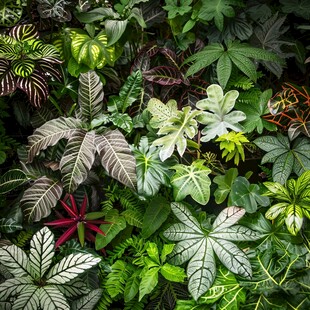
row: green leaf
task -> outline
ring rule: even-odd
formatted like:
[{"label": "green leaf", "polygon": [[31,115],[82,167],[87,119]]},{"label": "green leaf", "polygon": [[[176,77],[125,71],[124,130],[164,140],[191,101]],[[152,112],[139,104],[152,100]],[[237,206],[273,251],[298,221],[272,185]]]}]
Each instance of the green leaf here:
[{"label": "green leaf", "polygon": [[144,273],[141,276],[141,282],[139,288],[139,301],[141,301],[144,296],[152,292],[156,286],[158,282],[158,273],[160,269],[160,267],[155,267],[148,270]]},{"label": "green leaf", "polygon": [[269,197],[263,197],[261,188],[256,184],[252,184],[244,177],[238,176],[234,181],[231,188],[230,200],[230,204],[237,206],[244,207],[248,213],[252,213],[256,211],[258,205],[265,207],[269,205]]},{"label": "green leaf", "polygon": [[44,274],[49,268],[52,262],[55,253],[55,249],[54,236],[50,230],[46,227],[44,227],[34,235],[30,243],[30,253],[29,258],[30,270],[31,274],[34,279],[43,278]]},{"label": "green leaf", "polygon": [[139,291],[140,279],[140,270],[136,270],[127,280],[125,285],[124,294],[124,300],[126,303],[130,301],[137,295]]},{"label": "green leaf", "polygon": [[186,196],[190,195],[194,200],[203,205],[207,203],[210,197],[210,189],[211,181],[208,174],[212,171],[204,165],[204,160],[196,160],[189,166],[181,164],[176,165],[171,168],[176,170],[176,172],[171,178],[171,182],[174,192],[173,192],[175,201],[179,201],[183,200]]},{"label": "green leaf", "polygon": [[115,210],[111,209],[107,214],[105,218],[105,221],[110,222],[110,224],[102,224],[101,223],[100,228],[106,235],[104,236],[100,234],[96,234],[96,240],[95,242],[96,250],[102,249],[103,248],[110,243],[115,236],[119,234],[119,232],[125,229],[126,227],[126,221],[124,217],[120,216],[119,215],[117,210]]},{"label": "green leaf", "polygon": [[289,231],[292,235],[297,235],[297,234],[300,230],[302,228],[303,220],[303,212],[301,207],[295,204],[292,204],[286,207],[286,214],[285,223]]},{"label": "green leaf", "polygon": [[11,218],[1,218],[0,221],[0,232],[5,233],[12,233],[18,230],[22,230],[23,228],[23,227],[16,219],[9,217]]},{"label": "green leaf", "polygon": [[167,255],[171,254],[175,245],[173,244],[164,244],[161,254],[160,260],[162,264],[166,261],[166,259]]},{"label": "green leaf", "polygon": [[108,42],[107,46],[110,46],[116,43],[121,37],[125,31],[128,23],[128,20],[111,20],[107,19],[104,23],[105,25],[105,29],[108,40]]},{"label": "green leaf", "polygon": [[140,141],[139,146],[132,151],[134,155],[136,160],[137,180],[137,184],[138,192],[143,195],[152,197],[156,195],[160,189],[161,185],[169,186],[170,181],[170,177],[172,173],[169,169],[175,162],[174,158],[168,159],[164,162],[161,162],[159,155],[159,149],[153,146],[149,146],[147,137],[142,137]]},{"label": "green leaf", "polygon": [[51,268],[46,277],[46,283],[53,284],[61,284],[66,283],[74,279],[79,275],[98,264],[101,260],[101,258],[95,257],[91,254],[78,253],[76,254],[71,254],[65,257],[59,262]]},{"label": "green leaf", "polygon": [[10,0],[4,0],[0,10],[0,26],[9,27],[16,25],[22,16],[23,10],[22,4],[20,0],[14,1],[14,2]]},{"label": "green leaf", "polygon": [[128,144],[123,135],[120,131],[116,130],[111,130],[100,136],[98,134],[95,138],[95,144],[101,160],[102,165],[110,175],[112,177],[127,186],[133,189],[136,189],[136,164],[134,156],[132,155]]},{"label": "green leaf", "polygon": [[179,2],[172,0],[166,0],[166,5],[164,6],[163,7],[164,10],[168,11],[168,19],[172,19],[179,15],[182,16],[187,13],[191,11],[191,9],[192,9],[190,5],[192,1],[193,0],[180,0],[180,2]]},{"label": "green leaf", "polygon": [[119,113],[115,112],[111,114],[109,118],[115,126],[124,130],[129,133],[132,131],[133,127],[133,123],[132,119],[128,114],[124,113]]},{"label": "green leaf", "polygon": [[35,221],[39,221],[43,218],[47,217],[51,212],[51,208],[55,207],[62,194],[63,189],[61,183],[57,180],[55,181],[44,176],[35,181],[31,187],[25,190],[24,194],[21,200],[21,205],[23,209],[25,215],[29,223]]},{"label": "green leaf", "polygon": [[166,263],[161,267],[160,272],[163,277],[169,281],[176,282],[184,282],[185,277],[186,279],[186,274],[183,268],[169,264],[170,263]]},{"label": "green leaf", "polygon": [[201,124],[208,125],[200,132],[204,135],[201,139],[202,142],[207,142],[218,136],[228,133],[228,129],[238,132],[242,131],[243,127],[238,123],[246,118],[244,113],[240,111],[230,111],[234,108],[235,102],[239,94],[238,91],[234,90],[228,91],[224,96],[221,86],[215,84],[211,84],[207,89],[208,98],[200,100],[196,103],[197,108],[204,110],[208,110],[214,113],[206,112],[204,111],[197,119]]},{"label": "green leaf", "polygon": [[281,8],[284,13],[292,13],[299,17],[301,17],[305,19],[309,19],[310,17],[310,12],[309,14],[310,7],[309,3],[307,1],[297,0],[289,1],[291,0],[280,0]]},{"label": "green leaf", "polygon": [[235,179],[236,179],[238,175],[238,171],[237,168],[231,168],[227,171],[226,171],[225,175],[219,175],[214,177],[213,182],[217,184],[218,186],[214,193],[215,201],[218,204],[220,204],[225,201],[225,200],[231,191],[231,188]]},{"label": "green leaf", "polygon": [[152,234],[156,232],[166,220],[167,219],[170,212],[170,206],[167,200],[161,196],[157,196],[152,199],[146,209],[143,219],[141,235],[145,238],[149,238]]},{"label": "green leaf", "polygon": [[12,169],[14,170],[10,170],[3,174],[0,178],[0,194],[4,194],[12,190],[13,190],[19,186],[25,184],[29,179],[25,173],[21,170],[17,169]]}]

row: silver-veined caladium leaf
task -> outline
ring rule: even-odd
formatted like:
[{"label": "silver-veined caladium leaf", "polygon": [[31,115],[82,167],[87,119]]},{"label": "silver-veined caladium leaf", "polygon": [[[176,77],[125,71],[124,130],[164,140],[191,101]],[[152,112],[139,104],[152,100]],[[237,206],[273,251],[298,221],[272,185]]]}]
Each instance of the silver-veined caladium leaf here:
[{"label": "silver-veined caladium leaf", "polygon": [[208,98],[198,101],[196,105],[198,109],[210,111],[210,112],[203,111],[203,113],[197,117],[198,122],[207,126],[202,130],[203,137],[201,139],[202,142],[207,142],[218,136],[228,133],[228,129],[238,132],[242,131],[243,127],[238,123],[241,121],[246,120],[246,114],[240,111],[232,111],[235,105],[236,100],[239,95],[238,91],[234,90],[228,91],[224,96],[221,86],[215,84],[211,84],[207,89]]},{"label": "silver-veined caladium leaf", "polygon": [[38,309],[47,310],[51,309],[70,310],[69,302],[65,297],[81,297],[89,292],[89,290],[78,276],[87,270],[98,264],[101,259],[95,257],[91,254],[87,253],[70,254],[69,256],[65,257],[57,264],[51,267],[53,257],[55,253],[54,236],[52,232],[46,226],[33,235],[30,245],[30,253],[29,258],[26,253],[15,245],[5,246],[0,249],[0,263],[4,265],[11,273],[14,277],[0,284],[0,301],[7,302],[12,306],[12,309]]},{"label": "silver-veined caladium leaf", "polygon": [[251,278],[252,270],[249,260],[244,252],[235,245],[232,241],[253,241],[261,238],[258,234],[249,228],[235,224],[245,215],[245,210],[234,206],[226,208],[217,216],[212,226],[208,227],[204,227],[193,215],[186,205],[179,203],[172,203],[171,207],[174,214],[179,219],[181,223],[174,224],[164,231],[164,236],[170,240],[177,242],[169,258],[169,262],[176,265],[180,265],[188,261],[187,268],[188,284],[188,288],[194,299],[196,300],[212,286],[216,275],[216,262],[215,257],[217,257],[224,266],[232,272],[246,278]]}]

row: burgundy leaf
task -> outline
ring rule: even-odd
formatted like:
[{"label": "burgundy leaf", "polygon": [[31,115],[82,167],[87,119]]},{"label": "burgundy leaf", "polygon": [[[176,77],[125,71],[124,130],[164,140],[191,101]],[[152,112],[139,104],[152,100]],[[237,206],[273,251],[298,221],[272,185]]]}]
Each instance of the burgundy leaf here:
[{"label": "burgundy leaf", "polygon": [[74,219],[62,218],[63,219],[58,219],[51,222],[44,223],[44,225],[51,226],[59,226],[57,227],[67,226],[71,225],[76,222]]},{"label": "burgundy leaf", "polygon": [[12,93],[16,90],[17,86],[16,80],[14,75],[11,69],[10,68],[10,64],[8,60],[4,59],[0,59],[0,96],[4,96]]},{"label": "burgundy leaf", "polygon": [[160,66],[152,69],[143,73],[143,77],[147,80],[164,86],[168,85],[172,85],[181,84],[183,81],[182,75],[178,69],[166,66]]},{"label": "burgundy leaf", "polygon": [[80,210],[80,214],[81,216],[85,216],[87,204],[87,197],[85,194]]},{"label": "burgundy leaf", "polygon": [[60,200],[61,205],[62,205],[69,215],[74,218],[78,217],[78,213],[76,213],[70,208],[71,207],[67,205],[64,201]]},{"label": "burgundy leaf", "polygon": [[77,229],[77,225],[75,223],[75,225],[66,230],[60,237],[57,241],[55,245],[56,248],[60,246],[60,245],[64,243],[71,238],[71,236],[75,233]]},{"label": "burgundy leaf", "polygon": [[88,222],[86,222],[85,225],[86,227],[102,235],[106,236],[106,234],[98,227]]}]

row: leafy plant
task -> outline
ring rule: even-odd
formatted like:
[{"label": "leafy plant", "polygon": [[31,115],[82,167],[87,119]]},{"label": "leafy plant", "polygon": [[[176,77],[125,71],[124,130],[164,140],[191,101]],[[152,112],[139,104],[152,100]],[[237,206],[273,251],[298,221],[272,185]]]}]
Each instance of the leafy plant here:
[{"label": "leafy plant", "polygon": [[270,61],[281,63],[281,59],[276,55],[268,51],[258,48],[253,47],[245,43],[241,43],[237,41],[228,42],[226,48],[223,44],[217,43],[212,43],[208,45],[201,51],[187,58],[184,62],[184,64],[192,63],[187,71],[186,76],[189,76],[194,74],[206,67],[217,61],[217,77],[220,85],[225,88],[230,77],[233,68],[233,64],[248,77],[255,82],[257,79],[257,70],[255,65],[251,59]]},{"label": "leafy plant", "polygon": [[284,221],[290,234],[296,235],[302,228],[304,217],[310,218],[309,207],[309,194],[310,188],[309,186],[310,172],[306,171],[300,175],[297,179],[290,179],[283,185],[277,182],[264,182],[264,184],[267,188],[267,192],[263,195],[276,199],[276,203],[269,208],[265,215],[267,219],[274,220],[277,218],[280,223]]},{"label": "leafy plant", "polygon": [[0,25],[6,27],[10,27],[16,25],[22,16],[23,13],[22,0],[14,0],[16,1],[10,0],[3,0],[2,3],[0,11]]},{"label": "leafy plant", "polygon": [[[54,242],[54,237],[51,231],[46,227],[44,227],[34,235],[30,243],[30,252],[29,256],[21,249],[15,245],[5,246],[0,249],[0,262],[11,272],[14,277],[0,284],[0,295],[1,301],[5,301],[10,304],[10,297],[17,297],[12,303],[13,308],[24,308],[30,305],[34,309],[70,309],[68,299],[73,298],[78,298],[82,295],[87,294],[89,290],[86,285],[79,277],[87,270],[98,264],[101,259],[90,254],[71,254],[63,259],[53,266],[51,266],[55,253]],[[95,293],[100,293],[100,290]]]},{"label": "leafy plant", "polygon": [[208,125],[200,132],[204,135],[199,139],[203,142],[207,142],[218,136],[228,133],[228,129],[231,129],[237,132],[243,131],[243,127],[238,123],[246,118],[244,113],[240,111],[230,111],[234,108],[235,102],[239,93],[234,90],[229,91],[224,96],[222,88],[218,85],[214,84],[207,87],[208,98],[198,101],[196,105],[199,109],[212,111],[212,113],[204,111],[197,118],[198,122],[204,125]]},{"label": "leafy plant", "polygon": [[262,158],[261,164],[264,164],[268,162],[273,163],[272,172],[272,176],[274,181],[279,183],[284,184],[293,171],[298,177],[305,171],[310,169],[309,153],[310,149],[310,142],[306,139],[302,138],[298,138],[291,144],[288,137],[281,135],[283,134],[278,133],[276,137],[274,136],[263,136],[259,137],[253,141],[258,147],[267,152]]},{"label": "leafy plant", "polygon": [[86,239],[94,242],[95,238],[90,231],[105,235],[95,224],[102,224],[106,222],[101,219],[105,213],[99,212],[94,212],[86,213],[87,203],[87,197],[85,194],[80,210],[78,210],[75,200],[73,195],[69,195],[71,206],[62,200],[58,200],[61,204],[70,217],[71,218],[64,218],[59,212],[60,218],[53,221],[44,223],[44,225],[48,226],[61,227],[68,227],[66,231],[60,236],[55,245],[56,248],[67,241],[77,232],[79,241],[83,247]]},{"label": "leafy plant", "polygon": [[243,143],[249,142],[249,140],[244,136],[242,132],[237,133],[233,131],[229,132],[220,136],[214,141],[219,142],[220,142],[220,149],[223,150],[222,153],[222,158],[226,157],[226,162],[234,158],[234,162],[237,166],[239,164],[240,156],[244,162],[245,158]]},{"label": "leafy plant", "polygon": [[1,35],[0,40],[0,95],[3,96],[13,93],[18,88],[25,92],[28,96],[31,104],[38,107],[47,100],[49,92],[47,83],[48,75],[60,80],[61,78],[59,70],[53,66],[61,63],[59,52],[52,44],[46,44],[41,40],[35,26],[30,24],[14,26],[10,31],[8,35]]},{"label": "leafy plant", "polygon": [[41,18],[51,18],[59,22],[63,22],[70,21],[72,17],[70,10],[67,6],[70,4],[70,1],[62,0],[37,0],[38,5],[37,8]]},{"label": "leafy plant", "polygon": [[241,225],[234,225],[245,213],[244,209],[236,207],[229,207],[223,210],[214,221],[212,226],[207,221],[199,222],[184,204],[180,203],[172,203],[171,208],[175,215],[181,222],[173,225],[164,232],[164,236],[170,240],[174,241],[178,241],[173,251],[169,257],[169,262],[173,264],[180,265],[189,260],[187,268],[188,286],[189,291],[195,300],[196,300],[210,288],[215,280],[216,272],[216,267],[215,254],[224,266],[228,268],[231,272],[238,274],[246,278],[250,278],[252,273],[252,269],[249,261],[245,253],[236,246],[232,241],[258,240],[261,237],[255,232]]}]

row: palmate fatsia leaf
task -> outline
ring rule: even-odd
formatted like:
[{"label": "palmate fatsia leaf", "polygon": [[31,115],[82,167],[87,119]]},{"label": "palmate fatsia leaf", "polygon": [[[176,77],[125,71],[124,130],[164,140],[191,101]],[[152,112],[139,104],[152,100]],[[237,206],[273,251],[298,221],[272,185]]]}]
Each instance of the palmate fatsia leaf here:
[{"label": "palmate fatsia leaf", "polygon": [[238,91],[234,90],[229,91],[224,95],[222,88],[218,85],[212,83],[207,89],[208,98],[198,101],[196,105],[199,109],[211,111],[212,113],[203,111],[202,114],[197,117],[198,122],[207,126],[202,130],[203,137],[201,139],[202,142],[207,142],[218,136],[228,133],[228,129],[238,132],[242,131],[243,127],[238,123],[246,118],[246,116],[243,112],[239,111],[232,111],[233,107],[234,109],[235,102],[239,94]]},{"label": "palmate fatsia leaf", "polygon": [[36,129],[32,135],[28,137],[29,148],[28,159],[31,163],[35,156],[39,154],[40,151],[45,149],[49,146],[52,146],[58,143],[62,138],[69,139],[73,132],[82,127],[82,120],[71,117],[68,118],[61,117],[51,120],[46,123],[39,128]]},{"label": "palmate fatsia leaf", "polygon": [[[26,289],[32,286],[32,281],[31,277],[23,277],[19,278],[14,278],[6,280],[5,282],[0,285],[0,301],[6,300],[12,295],[17,295],[19,294]],[[11,306],[9,309],[11,310]],[[1,302],[0,305],[1,307]]]},{"label": "palmate fatsia leaf", "polygon": [[63,190],[61,183],[59,181],[55,181],[44,176],[35,181],[33,185],[25,191],[23,196],[21,200],[21,205],[24,211],[26,217],[30,223],[34,221],[39,221],[43,218],[48,216],[51,212],[51,209],[56,206],[57,202],[60,198]]},{"label": "palmate fatsia leaf", "polygon": [[190,195],[194,200],[203,205],[207,203],[210,197],[210,189],[211,181],[208,174],[212,171],[204,165],[204,160],[196,160],[189,166],[181,164],[176,165],[170,168],[176,170],[175,174],[171,178],[171,184],[173,188],[173,192],[175,201],[182,201],[186,196]]},{"label": "palmate fatsia leaf", "polygon": [[101,260],[101,258],[95,257],[91,254],[78,253],[76,254],[71,254],[65,257],[58,263],[52,267],[46,277],[46,282],[49,284],[62,284],[68,282],[73,279],[74,279],[87,270],[98,264]]},{"label": "palmate fatsia leaf", "polygon": [[56,288],[52,286],[46,286],[39,288],[38,294],[40,299],[40,305],[41,309],[46,310],[51,309],[67,310],[71,309],[64,295]]},{"label": "palmate fatsia leaf", "polygon": [[30,272],[33,278],[42,278],[47,270],[48,270],[52,262],[55,252],[55,248],[54,237],[51,231],[46,227],[37,232],[33,237],[30,243],[30,252],[29,256]]},{"label": "palmate fatsia leaf", "polygon": [[68,193],[72,193],[77,189],[78,185],[85,181],[94,162],[95,158],[95,152],[96,150],[94,144],[95,136],[95,132],[87,132],[81,129],[82,130],[77,130],[71,135],[69,139],[64,153],[60,161],[60,165],[59,167],[63,176],[62,181],[64,187]]},{"label": "palmate fatsia leaf", "polygon": [[125,185],[133,189],[136,189],[136,164],[135,159],[131,152],[127,142],[121,132],[117,130],[110,130],[104,134],[100,135],[96,135],[95,140],[95,144],[103,166],[109,174],[109,175]]},{"label": "palmate fatsia leaf", "polygon": [[36,309],[40,309],[40,296],[39,291],[40,293],[40,288],[36,286],[29,286],[22,291],[22,294],[20,294],[18,299],[14,302],[13,309],[17,309],[19,310],[26,309],[24,310]]},{"label": "palmate fatsia leaf", "polygon": [[189,280],[188,285],[189,290],[195,301],[210,288],[214,281],[216,273],[216,269],[215,254],[226,268],[235,273],[247,278],[251,277],[252,269],[249,261],[245,253],[230,241],[249,240],[256,240],[260,238],[258,234],[250,229],[239,225],[233,225],[240,220],[245,213],[244,209],[236,207],[229,207],[223,210],[217,217],[208,233],[202,227],[198,221],[184,204],[178,203],[172,203],[171,208],[175,215],[181,222],[172,225],[164,232],[164,236],[170,240],[177,242],[169,258],[172,264],[179,265],[188,261],[187,274]]},{"label": "palmate fatsia leaf", "polygon": [[83,119],[90,123],[98,114],[102,112],[103,106],[103,98],[104,94],[102,89],[103,85],[98,75],[93,71],[89,71],[86,73],[81,73],[79,79],[79,88],[78,92],[79,94],[78,98],[79,108],[79,118]]},{"label": "palmate fatsia leaf", "polygon": [[159,158],[164,161],[172,155],[176,146],[178,152],[181,157],[184,153],[187,146],[187,138],[191,139],[196,135],[198,131],[197,121],[194,119],[202,112],[197,110],[192,111],[190,107],[184,107],[181,111],[177,111],[175,116],[173,116],[167,120],[159,130],[157,135],[164,135],[164,136],[155,140],[152,145],[156,146],[160,146]]}]

